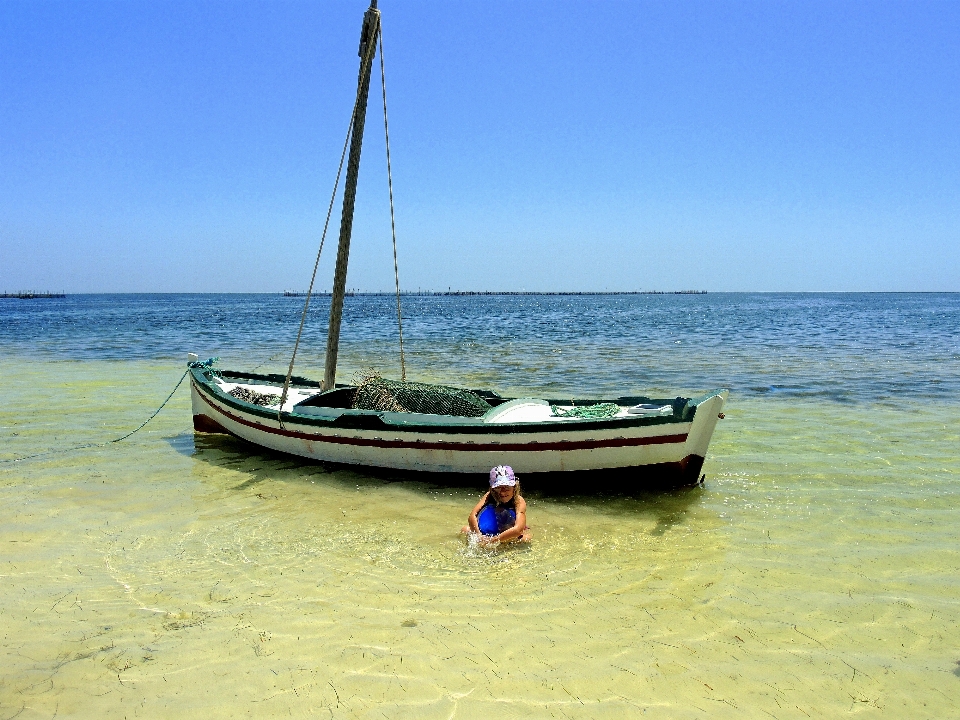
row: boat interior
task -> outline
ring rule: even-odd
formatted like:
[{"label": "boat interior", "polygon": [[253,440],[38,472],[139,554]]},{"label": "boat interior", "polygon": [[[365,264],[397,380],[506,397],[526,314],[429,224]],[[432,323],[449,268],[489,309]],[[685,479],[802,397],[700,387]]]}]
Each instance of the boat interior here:
[{"label": "boat interior", "polygon": [[[421,408],[387,407],[358,407],[358,385],[340,385],[330,391],[321,391],[317,383],[297,377],[298,382],[290,387],[283,411],[305,416],[322,417],[340,416],[344,411],[367,413],[402,413],[412,420],[416,417],[432,417],[434,421],[443,418],[462,423],[551,423],[582,419],[657,417],[681,417],[688,404],[688,398],[654,399],[646,397],[622,397],[615,400],[575,399],[506,398],[490,390],[465,390],[440,386],[425,386],[446,392],[465,393],[482,401],[484,407],[467,414],[456,411],[425,411]],[[210,378],[220,390],[240,400],[264,407],[278,407],[282,388],[282,376],[246,376],[224,372],[223,376]],[[576,413],[604,406],[608,409],[602,417]]]}]

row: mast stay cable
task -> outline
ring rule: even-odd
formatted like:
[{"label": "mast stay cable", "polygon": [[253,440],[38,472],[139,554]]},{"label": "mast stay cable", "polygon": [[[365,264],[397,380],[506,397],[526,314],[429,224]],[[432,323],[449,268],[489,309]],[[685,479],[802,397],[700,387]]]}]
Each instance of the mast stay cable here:
[{"label": "mast stay cable", "polygon": [[403,341],[401,303],[395,225],[394,204],[392,182],[391,161],[387,114],[387,104],[385,82],[384,57],[382,38],[382,19],[378,38],[379,46],[384,118],[384,122],[390,210],[391,226],[395,275],[396,297],[401,373],[401,381],[406,381]]},{"label": "mast stay cable", "polygon": [[[307,294],[295,344],[286,376],[277,413],[278,421],[282,427],[282,410],[287,398],[296,357],[306,319],[321,255],[327,233],[348,147],[358,114],[358,109],[361,104],[361,97],[358,92],[351,114],[340,159],[336,178],[327,213],[319,247]],[[368,62],[372,62],[372,54],[376,48],[376,44],[371,42],[367,48],[361,63],[361,68]],[[377,22],[377,31],[379,31],[379,13],[376,9],[376,0],[372,0],[371,9],[375,15]]]},{"label": "mast stay cable", "polygon": [[320,244],[307,293],[296,340],[283,387],[280,404],[278,410],[278,421],[282,424],[281,412],[287,398],[295,361],[310,303],[316,275],[328,228],[342,172],[344,162],[354,122],[356,110],[356,105],[349,121],[346,137],[340,159],[334,187],[329,204]]},{"label": "mast stay cable", "polygon": [[377,48],[376,39],[379,29],[380,12],[377,8],[377,0],[370,0],[370,6],[364,14],[358,53],[361,58],[358,79],[353,128],[348,155],[337,254],[332,288],[323,381],[320,386],[322,391],[335,389],[335,385],[343,307],[346,294],[346,286],[357,189],[373,58]]},{"label": "mast stay cable", "polygon": [[[361,89],[363,81],[363,68],[368,66],[379,45],[387,165],[396,294],[400,350],[401,377],[404,382],[406,377],[402,329],[402,318],[395,225],[395,216],[392,183],[392,174],[387,113],[381,18],[376,6],[376,0],[372,0],[368,14],[372,21],[372,33],[376,35],[377,42],[368,42],[362,57],[361,68]],[[278,422],[282,425],[282,411],[288,395],[297,353],[305,324],[320,259],[327,234],[348,148],[351,148],[351,163],[353,152],[351,137],[356,128],[361,105],[365,108],[365,93],[360,89],[357,95],[340,158],[337,174],[326,217],[319,247],[305,301],[297,336],[285,379],[277,414]],[[328,338],[327,362],[330,362],[330,346]],[[335,324],[331,315],[331,325]],[[338,254],[338,272],[340,263]],[[364,31],[366,34],[366,19]]]}]

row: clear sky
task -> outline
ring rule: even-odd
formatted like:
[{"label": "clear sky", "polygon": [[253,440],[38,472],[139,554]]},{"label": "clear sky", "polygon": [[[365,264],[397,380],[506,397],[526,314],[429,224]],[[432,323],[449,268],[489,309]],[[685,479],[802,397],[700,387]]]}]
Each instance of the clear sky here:
[{"label": "clear sky", "polygon": [[[960,3],[953,1],[537,2],[381,0],[401,276],[403,289],[528,290],[960,290]],[[0,290],[276,292],[307,287],[356,87],[357,45],[365,1],[179,2],[3,1],[0,5]],[[348,287],[387,291],[393,284],[379,80],[373,81],[369,108]],[[335,224],[321,264],[318,289],[330,288],[337,230]]]}]

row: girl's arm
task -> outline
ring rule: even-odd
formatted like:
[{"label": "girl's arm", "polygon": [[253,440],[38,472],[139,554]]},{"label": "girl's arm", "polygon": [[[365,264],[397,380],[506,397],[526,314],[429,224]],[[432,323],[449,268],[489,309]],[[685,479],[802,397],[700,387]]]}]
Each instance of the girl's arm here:
[{"label": "girl's arm", "polygon": [[514,526],[500,533],[490,540],[494,542],[505,542],[518,539],[523,533],[527,526],[526,521],[526,504],[522,497],[517,499],[516,506],[516,521]]},{"label": "girl's arm", "polygon": [[478,503],[471,512],[468,518],[468,524],[472,532],[480,533],[477,516],[486,503],[489,495],[489,491],[483,495]]}]

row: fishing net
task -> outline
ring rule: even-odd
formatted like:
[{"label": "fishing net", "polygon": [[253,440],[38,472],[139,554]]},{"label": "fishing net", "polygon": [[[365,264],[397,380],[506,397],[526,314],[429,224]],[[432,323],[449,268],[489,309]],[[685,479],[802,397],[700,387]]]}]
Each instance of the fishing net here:
[{"label": "fishing net", "polygon": [[277,394],[267,394],[261,393],[238,386],[229,391],[229,394],[243,401],[251,403],[260,406],[272,406],[279,405],[281,397]]},{"label": "fishing net", "polygon": [[480,417],[493,406],[469,390],[437,385],[413,382],[404,382],[385,379],[375,374],[365,376],[359,381],[353,405],[357,409],[421,413],[467,417]]},{"label": "fishing net", "polygon": [[613,403],[601,403],[596,405],[574,407],[566,409],[553,405],[551,406],[552,414],[557,417],[565,417],[587,419],[595,419],[612,417],[617,415],[621,410],[620,406]]}]

